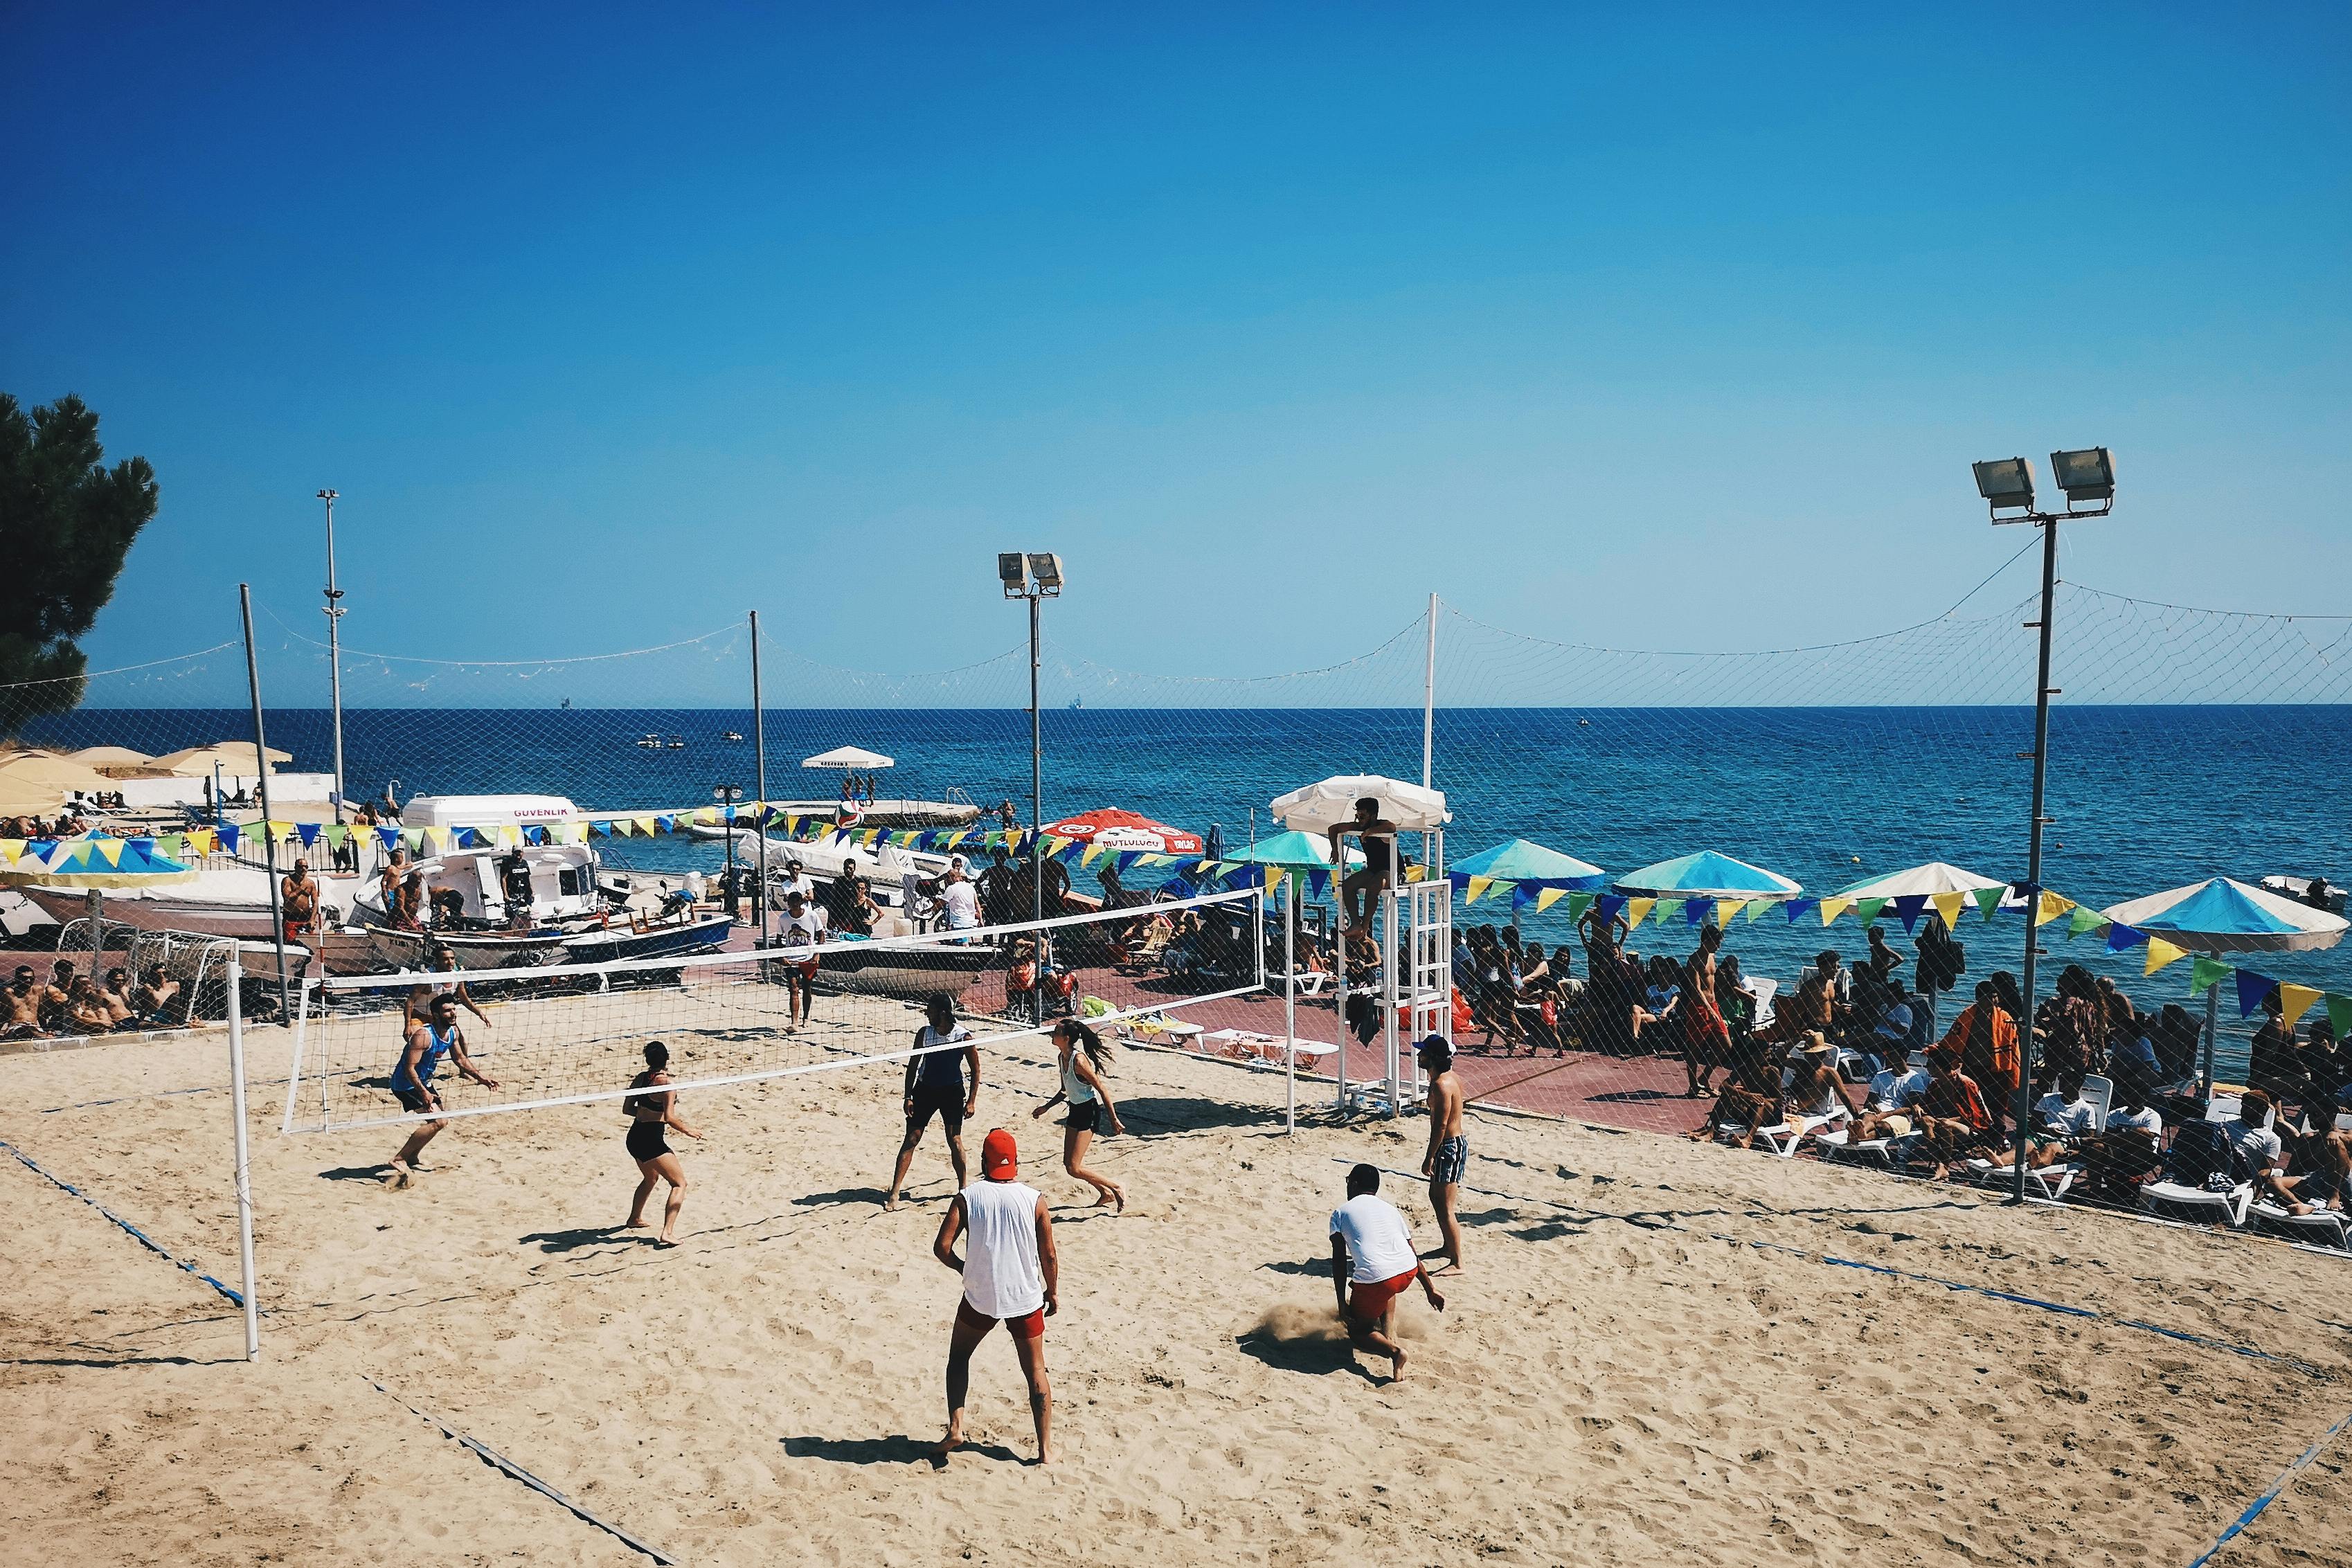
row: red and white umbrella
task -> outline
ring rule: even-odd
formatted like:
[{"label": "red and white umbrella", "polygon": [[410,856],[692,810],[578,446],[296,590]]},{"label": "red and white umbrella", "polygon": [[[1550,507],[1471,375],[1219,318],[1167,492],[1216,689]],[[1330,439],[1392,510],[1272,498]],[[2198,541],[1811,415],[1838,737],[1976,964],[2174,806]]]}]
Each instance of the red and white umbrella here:
[{"label": "red and white umbrella", "polygon": [[1181,855],[1198,855],[1204,852],[1202,837],[1122,809],[1107,809],[1078,814],[1044,827],[1044,833],[1120,852],[1136,852]]}]

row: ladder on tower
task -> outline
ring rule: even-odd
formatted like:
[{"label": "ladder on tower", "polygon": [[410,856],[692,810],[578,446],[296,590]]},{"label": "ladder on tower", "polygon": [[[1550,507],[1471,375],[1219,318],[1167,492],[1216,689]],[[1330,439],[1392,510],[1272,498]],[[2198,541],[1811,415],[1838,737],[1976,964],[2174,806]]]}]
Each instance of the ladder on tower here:
[{"label": "ladder on tower", "polygon": [[1452,885],[1440,875],[1384,893],[1382,903],[1382,953],[1386,1082],[1389,1111],[1391,1116],[1423,1102],[1425,1087],[1413,1043],[1432,1034],[1452,1039]]}]

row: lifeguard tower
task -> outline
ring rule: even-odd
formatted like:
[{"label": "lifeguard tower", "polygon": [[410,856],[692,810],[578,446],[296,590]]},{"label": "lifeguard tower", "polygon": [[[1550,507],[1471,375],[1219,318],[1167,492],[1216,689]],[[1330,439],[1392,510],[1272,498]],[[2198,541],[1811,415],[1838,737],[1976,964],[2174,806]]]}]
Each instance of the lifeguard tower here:
[{"label": "lifeguard tower", "polygon": [[[1335,1057],[1338,1102],[1343,1111],[1353,1105],[1397,1115],[1423,1099],[1423,1084],[1412,1042],[1433,1033],[1452,1039],[1452,885],[1444,870],[1444,828],[1450,817],[1443,792],[1381,775],[1333,777],[1277,798],[1271,804],[1273,816],[1286,827],[1321,837],[1341,828],[1340,853],[1331,873],[1337,914],[1336,997],[1341,1048]],[[1369,912],[1379,956],[1376,1005],[1384,1068],[1382,1081],[1349,1086],[1345,1043],[1350,1038],[1348,900],[1341,892],[1350,840],[1360,850],[1361,839],[1352,827],[1360,800],[1377,802],[1379,818],[1395,826],[1402,859],[1405,835],[1417,835],[1419,852],[1408,880],[1401,865],[1391,865],[1391,880]],[[1285,907],[1286,932],[1291,928],[1291,913]]]}]

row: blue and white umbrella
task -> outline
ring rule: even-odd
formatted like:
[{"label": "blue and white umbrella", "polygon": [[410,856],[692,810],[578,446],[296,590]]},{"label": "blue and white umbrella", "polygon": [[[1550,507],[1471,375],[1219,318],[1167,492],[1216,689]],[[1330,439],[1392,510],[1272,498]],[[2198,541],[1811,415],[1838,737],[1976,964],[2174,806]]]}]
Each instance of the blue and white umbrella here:
[{"label": "blue and white umbrella", "polygon": [[1653,864],[1619,876],[1612,886],[1617,893],[1643,896],[1664,895],[1718,898],[1790,898],[1802,893],[1800,883],[1779,874],[1712,851],[1705,851]]},{"label": "blue and white umbrella", "polygon": [[2335,947],[2351,924],[2346,918],[2227,878],[2218,877],[2112,906],[2101,912],[2109,920],[2161,937],[2182,949],[2200,953],[2307,951]]}]

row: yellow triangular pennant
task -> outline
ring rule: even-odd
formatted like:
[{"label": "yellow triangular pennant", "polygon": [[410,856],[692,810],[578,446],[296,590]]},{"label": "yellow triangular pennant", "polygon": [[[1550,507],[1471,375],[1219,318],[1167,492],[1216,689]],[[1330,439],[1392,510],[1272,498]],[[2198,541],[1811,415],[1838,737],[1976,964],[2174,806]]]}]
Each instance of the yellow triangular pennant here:
[{"label": "yellow triangular pennant", "polygon": [[1494,879],[1474,875],[1468,881],[1465,904],[1475,904],[1492,887]]},{"label": "yellow triangular pennant", "polygon": [[1959,918],[1959,912],[1964,902],[1964,894],[1957,891],[1931,894],[1930,903],[1948,926],[1955,925]]},{"label": "yellow triangular pennant", "polygon": [[0,862],[14,866],[20,858],[25,848],[26,841],[19,839],[0,839]]},{"label": "yellow triangular pennant", "polygon": [[2041,894],[2033,923],[2038,927],[2071,912],[2077,907],[2074,902],[2056,894],[2045,891]]},{"label": "yellow triangular pennant", "polygon": [[2318,989],[2305,986],[2282,982],[2279,987],[2283,1021],[2291,1029],[2300,1018],[2324,993]]},{"label": "yellow triangular pennant", "polygon": [[1629,899],[1626,905],[1625,915],[1629,927],[1638,927],[1658,901],[1653,898],[1637,897]]},{"label": "yellow triangular pennant", "polygon": [[1831,925],[1842,915],[1854,906],[1855,901],[1851,898],[1823,898],[1820,904],[1820,915],[1823,926]]},{"label": "yellow triangular pennant", "polygon": [[1536,910],[1539,913],[1549,909],[1553,904],[1568,894],[1568,890],[1561,888],[1544,888],[1538,891],[1536,902]]},{"label": "yellow triangular pennant", "polygon": [[91,841],[97,855],[111,867],[119,867],[123,845],[121,841],[109,838],[100,838]]},{"label": "yellow triangular pennant", "polygon": [[2185,950],[2159,937],[2151,936],[2147,943],[2143,972],[2144,976],[2152,976],[2167,966],[2186,956]]},{"label": "yellow triangular pennant", "polygon": [[1748,899],[1726,898],[1716,901],[1715,924],[1719,927],[1727,927],[1733,918],[1748,904]]}]

